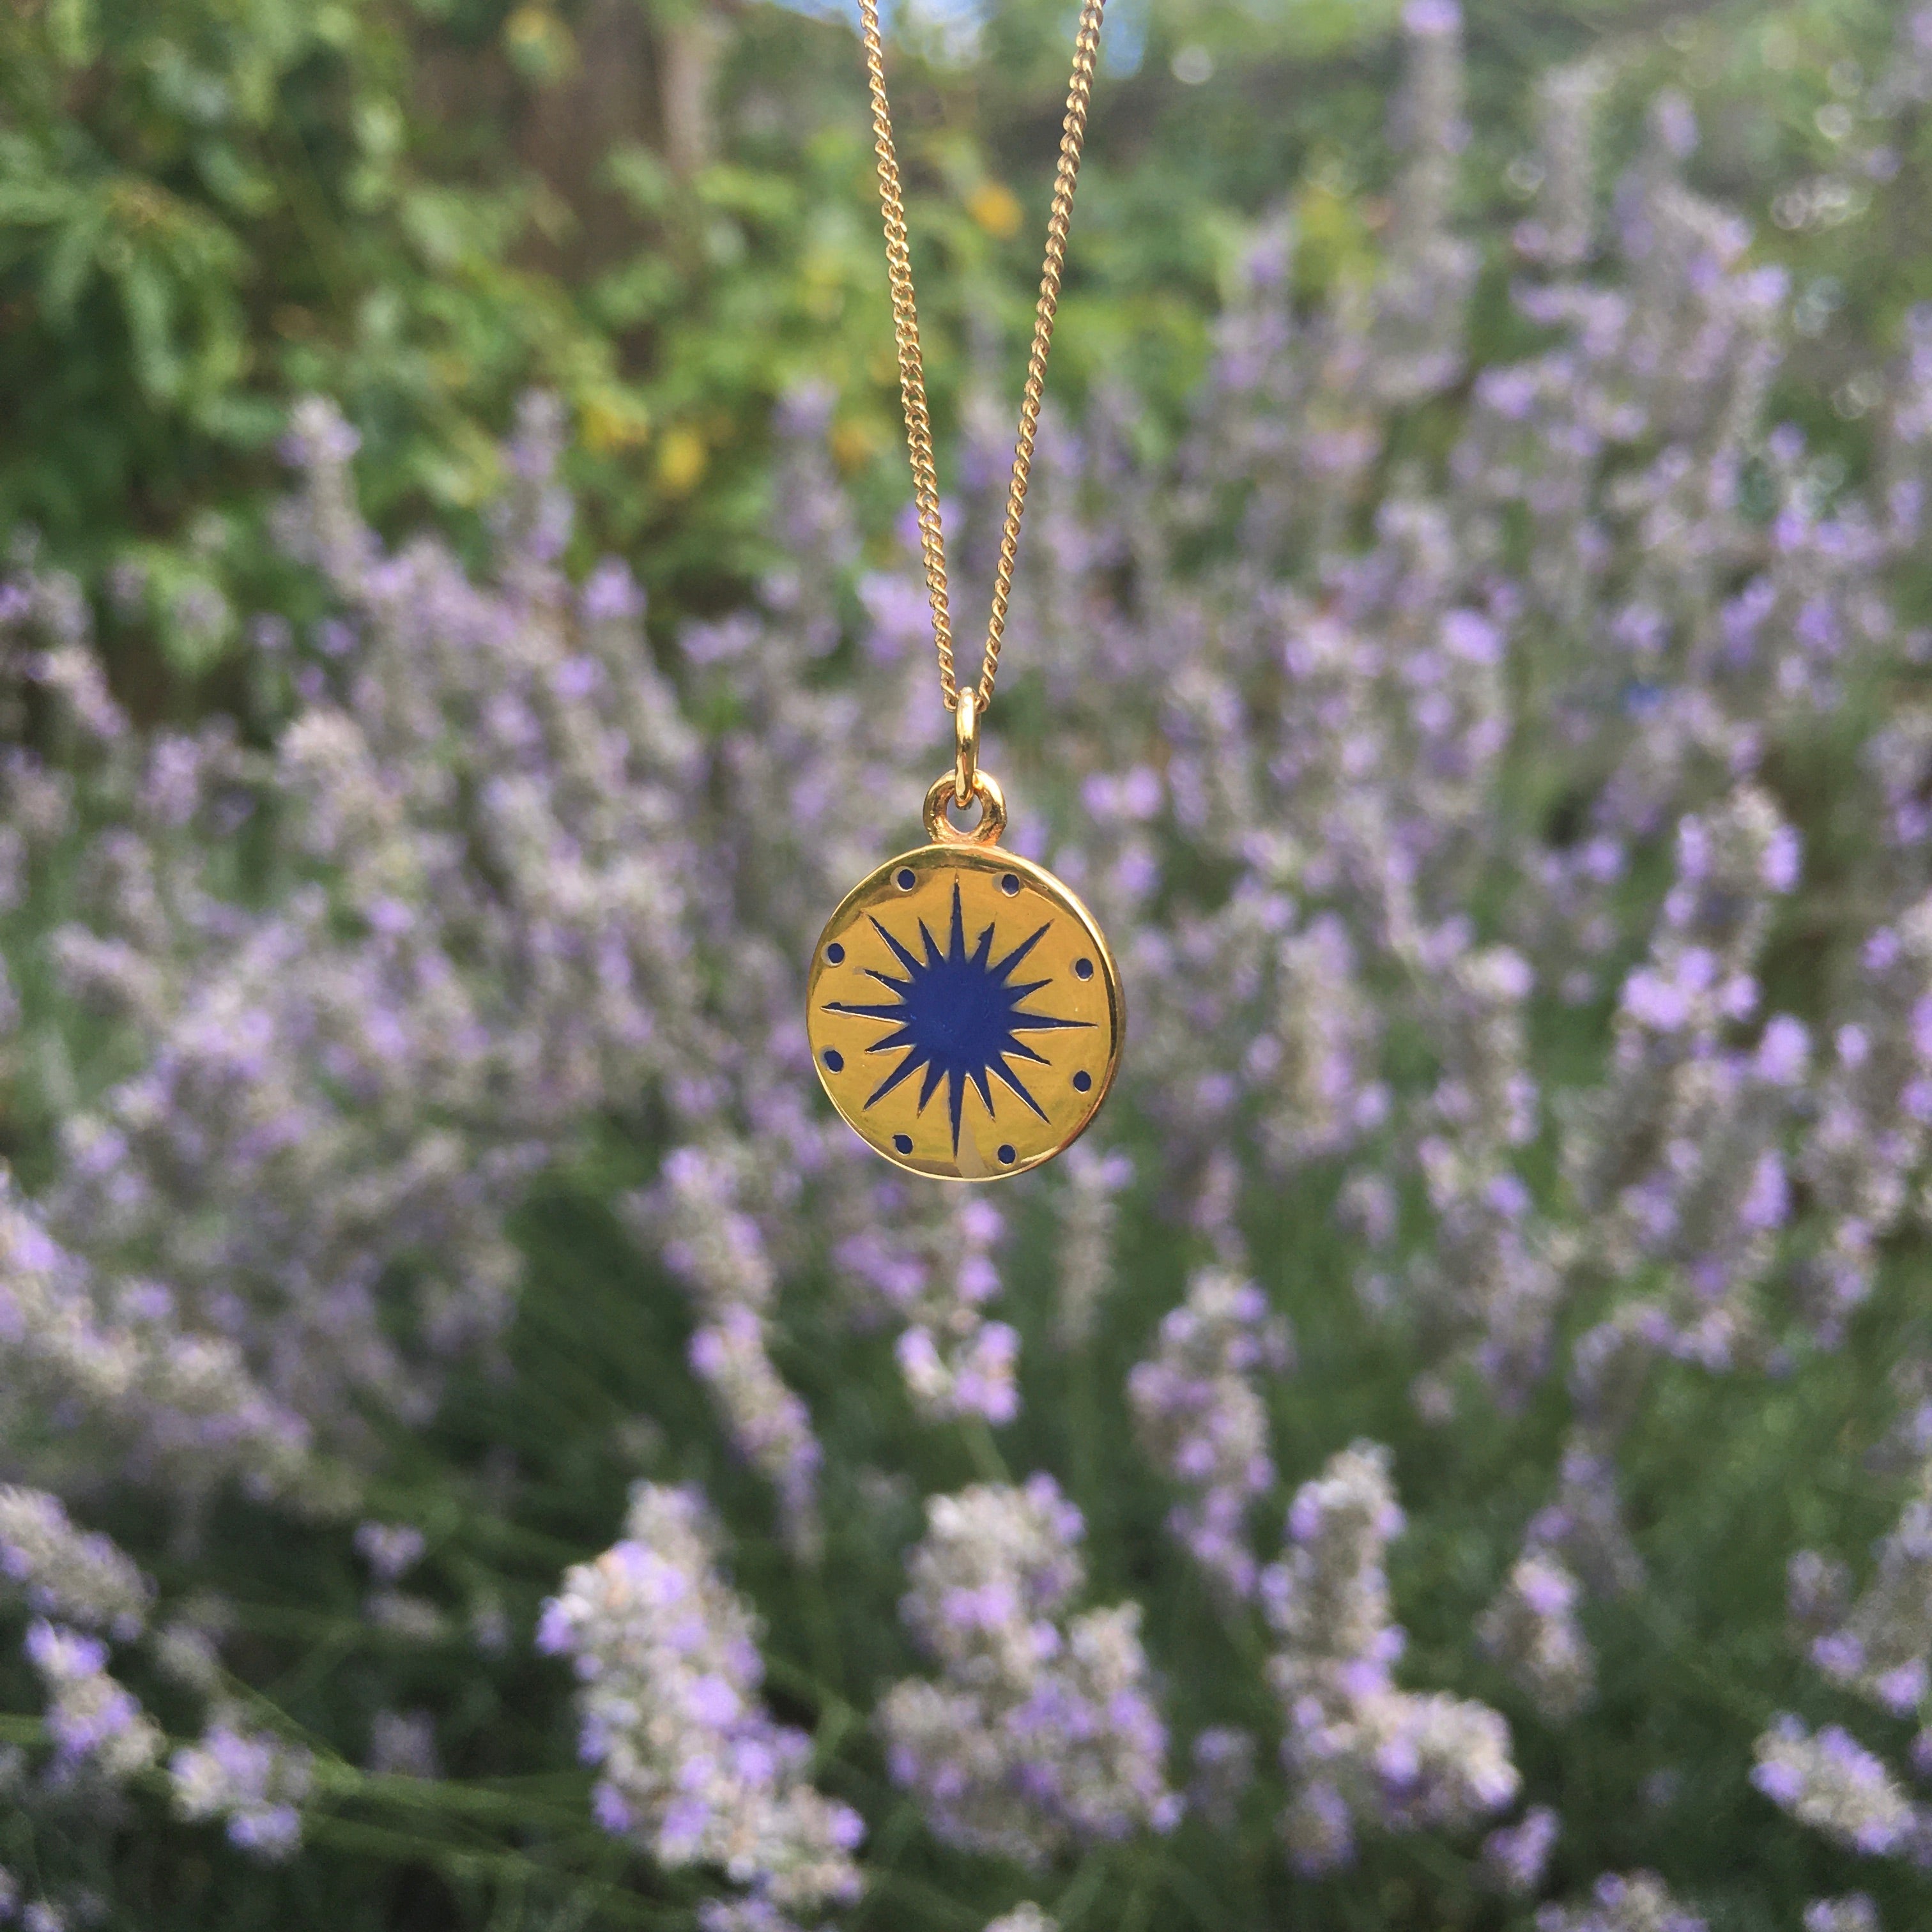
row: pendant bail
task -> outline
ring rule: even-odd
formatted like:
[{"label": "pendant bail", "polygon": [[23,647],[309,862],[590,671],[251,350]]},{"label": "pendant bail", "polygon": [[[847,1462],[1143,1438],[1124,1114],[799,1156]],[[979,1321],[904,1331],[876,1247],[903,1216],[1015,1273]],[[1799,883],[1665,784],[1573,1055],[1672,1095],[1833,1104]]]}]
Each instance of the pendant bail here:
[{"label": "pendant bail", "polygon": [[970,806],[977,790],[978,701],[976,690],[968,686],[958,689],[954,715],[956,723],[956,757],[953,788],[955,805],[962,812]]}]

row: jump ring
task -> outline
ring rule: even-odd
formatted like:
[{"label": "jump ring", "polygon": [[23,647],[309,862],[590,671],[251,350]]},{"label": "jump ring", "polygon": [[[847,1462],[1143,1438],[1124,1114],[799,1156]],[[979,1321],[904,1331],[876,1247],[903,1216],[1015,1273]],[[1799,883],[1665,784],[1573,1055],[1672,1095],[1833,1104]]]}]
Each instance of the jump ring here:
[{"label": "jump ring", "polygon": [[964,832],[954,827],[946,816],[946,807],[954,796],[957,772],[949,771],[933,783],[927,794],[924,809],[924,823],[928,841],[940,844],[992,846],[998,844],[1006,824],[1006,811],[1002,790],[996,781],[982,770],[975,772],[972,796],[980,802],[982,815],[977,825]]}]

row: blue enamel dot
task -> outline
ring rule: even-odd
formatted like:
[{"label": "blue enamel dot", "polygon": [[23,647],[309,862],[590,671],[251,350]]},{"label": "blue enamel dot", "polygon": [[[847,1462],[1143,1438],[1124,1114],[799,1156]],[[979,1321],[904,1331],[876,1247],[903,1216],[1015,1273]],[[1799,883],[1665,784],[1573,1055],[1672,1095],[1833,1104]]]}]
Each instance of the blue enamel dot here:
[{"label": "blue enamel dot", "polygon": [[997,1150],[997,1157],[1003,1165],[1012,1165],[1016,1159],[1016,1150],[1011,1144],[1004,1144]]},{"label": "blue enamel dot", "polygon": [[842,1054],[836,1048],[826,1048],[821,1055],[824,1064],[832,1072],[836,1073],[842,1071],[844,1063]]},{"label": "blue enamel dot", "polygon": [[900,890],[910,891],[916,883],[915,874],[910,868],[902,868],[896,875],[896,883]]},{"label": "blue enamel dot", "polygon": [[892,1143],[896,1150],[902,1156],[909,1155],[912,1150],[913,1143],[910,1136],[902,1133],[895,1135]]},{"label": "blue enamel dot", "polygon": [[1084,1094],[1090,1090],[1093,1084],[1091,1075],[1082,1070],[1073,1074],[1072,1083],[1076,1091]]},{"label": "blue enamel dot", "polygon": [[1082,958],[1075,962],[1073,969],[1076,977],[1084,981],[1092,979],[1094,970],[1093,962],[1088,958]]},{"label": "blue enamel dot", "polygon": [[845,950],[842,944],[836,942],[826,946],[826,956],[830,964],[836,965],[843,963],[845,958]]},{"label": "blue enamel dot", "polygon": [[1017,875],[1010,873],[1002,875],[1000,883],[1001,891],[1009,897],[1016,896],[1020,890],[1020,881]]}]

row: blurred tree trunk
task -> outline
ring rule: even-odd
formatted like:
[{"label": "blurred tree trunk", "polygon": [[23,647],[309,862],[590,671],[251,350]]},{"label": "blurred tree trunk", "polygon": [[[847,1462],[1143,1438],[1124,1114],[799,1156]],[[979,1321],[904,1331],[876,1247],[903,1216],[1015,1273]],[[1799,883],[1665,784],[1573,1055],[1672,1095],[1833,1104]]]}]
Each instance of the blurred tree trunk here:
[{"label": "blurred tree trunk", "polygon": [[454,47],[433,31],[425,34],[418,54],[420,109],[452,128],[480,122],[508,129],[515,158],[540,179],[569,216],[568,224],[524,238],[516,252],[526,265],[577,281],[627,256],[638,243],[638,212],[603,178],[604,163],[614,150],[640,144],[656,152],[675,176],[686,178],[712,160],[717,152],[716,82],[729,32],[729,6],[716,0],[586,0],[568,16],[568,64],[538,85],[518,75],[497,44],[483,49]]},{"label": "blurred tree trunk", "polygon": [[714,83],[724,33],[721,22],[706,8],[699,5],[665,21],[659,30],[659,103],[666,159],[676,172],[687,176],[708,163],[715,152]]},{"label": "blurred tree trunk", "polygon": [[530,94],[516,132],[518,154],[572,212],[577,232],[546,266],[575,277],[591,272],[622,256],[636,244],[636,214],[600,177],[604,160],[615,148],[640,142],[664,152],[666,130],[656,94],[664,62],[654,41],[653,24],[638,0],[590,0],[573,21],[578,56],[570,73]]}]

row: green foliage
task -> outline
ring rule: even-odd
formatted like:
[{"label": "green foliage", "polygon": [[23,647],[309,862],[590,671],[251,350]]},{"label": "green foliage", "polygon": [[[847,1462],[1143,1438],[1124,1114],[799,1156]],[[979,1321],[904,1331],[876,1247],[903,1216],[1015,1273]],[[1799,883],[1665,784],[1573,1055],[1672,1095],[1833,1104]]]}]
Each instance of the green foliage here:
[{"label": "green foliage", "polygon": [[[775,401],[804,381],[836,392],[838,458],[883,530],[903,499],[903,467],[861,77],[850,34],[839,25],[760,6],[693,40],[682,10],[625,0],[508,7],[491,0],[49,0],[0,18],[1,522],[32,526],[97,590],[126,565],[110,639],[130,690],[179,707],[241,642],[232,612],[290,596],[262,528],[287,404],[310,390],[338,398],[363,434],[363,497],[386,525],[428,513],[458,528],[488,491],[512,399],[533,383],[562,394],[577,419],[586,546],[628,554],[658,597],[662,618],[728,604],[764,564],[766,428]],[[1385,212],[1393,8],[1361,0],[1122,8],[1111,23],[1057,352],[1054,394],[1070,401],[1102,379],[1138,393],[1154,434],[1174,428],[1204,361],[1208,320],[1246,225],[1286,202],[1300,224],[1298,274],[1316,289],[1365,274]],[[1024,352],[1064,74],[1064,21],[1041,0],[1008,0],[966,44],[908,21],[894,74],[932,390],[943,431],[975,370],[1004,394]],[[1624,70],[1632,102],[1671,74],[1711,110],[1707,170],[1726,196],[1757,206],[1831,158],[1817,116],[1850,72],[1875,70],[1893,26],[1888,7],[1844,0],[1643,37],[1654,10],[1478,4],[1472,10],[1473,182],[1505,238],[1528,79],[1549,62],[1596,50]],[[1765,226],[1767,248],[1802,257],[1817,305],[1868,313],[1878,348],[1923,289],[1925,152],[1913,151],[1846,222]],[[694,45],[698,126],[677,132],[674,53]],[[1819,372],[1854,415],[1856,368]]]}]

